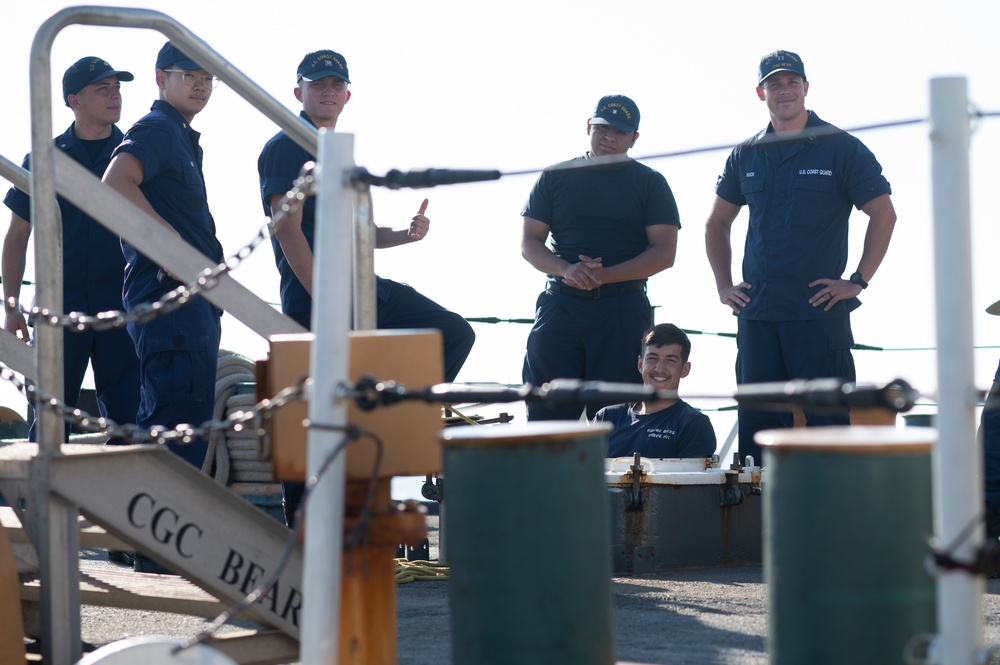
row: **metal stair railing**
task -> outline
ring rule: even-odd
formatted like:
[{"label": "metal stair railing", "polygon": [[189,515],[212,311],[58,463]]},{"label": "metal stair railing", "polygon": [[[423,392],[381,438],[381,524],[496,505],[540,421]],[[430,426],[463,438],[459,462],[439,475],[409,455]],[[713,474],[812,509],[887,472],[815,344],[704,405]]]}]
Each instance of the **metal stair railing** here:
[{"label": "metal stair railing", "polygon": [[[74,24],[151,29],[159,31],[278,125],[297,143],[316,155],[319,134],[292,113],[189,30],[165,14],[151,10],[86,6],[65,8],[47,19],[37,31],[31,48],[30,85],[32,128],[32,165],[30,186],[36,269],[36,302],[39,309],[62,310],[61,232],[56,195],[62,195],[114,232],[123,236],[145,254],[185,281],[193,281],[206,266],[208,259],[182,241],[170,242],[169,234],[114,191],[100,184],[93,175],[53,149],[52,138],[51,51],[56,35],[63,29]],[[81,657],[78,562],[75,557],[80,545],[77,527],[78,508],[51,491],[50,464],[60,454],[64,428],[57,412],[43,408],[38,414],[39,452],[31,467],[32,500],[37,529],[42,581],[41,620],[48,628],[41,647],[44,660],[52,665],[69,665]],[[263,336],[302,329],[278,313],[226,275],[217,288],[204,294]],[[36,383],[40,394],[62,395],[64,391],[62,371],[62,327],[41,325],[35,331]]]},{"label": "metal stair railing", "polygon": [[[0,335],[0,357],[5,365],[24,376],[27,380],[35,381],[37,376],[34,350],[22,341],[18,341],[11,335]],[[0,155],[0,175],[22,191],[30,192],[30,172]],[[61,214],[57,206],[55,210],[57,215]]]}]

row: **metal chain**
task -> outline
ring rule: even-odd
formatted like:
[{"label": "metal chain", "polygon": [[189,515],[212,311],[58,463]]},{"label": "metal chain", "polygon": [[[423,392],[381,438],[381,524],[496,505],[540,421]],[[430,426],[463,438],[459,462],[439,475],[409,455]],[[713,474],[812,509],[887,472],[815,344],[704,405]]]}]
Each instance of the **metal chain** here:
[{"label": "metal chain", "polygon": [[119,424],[108,418],[96,416],[69,405],[57,398],[40,392],[32,384],[22,381],[14,371],[0,363],[0,378],[9,382],[38,408],[44,407],[56,412],[62,420],[88,432],[106,432],[110,438],[117,438],[127,441],[188,444],[200,439],[208,439],[214,431],[242,432],[250,426],[261,441],[264,453],[269,452],[269,437],[265,423],[271,412],[293,401],[305,399],[310,381],[309,376],[304,376],[271,398],[262,400],[247,410],[235,411],[223,420],[207,420],[197,427],[184,423],[171,430],[163,425],[146,429],[134,424]]},{"label": "metal chain", "polygon": [[316,162],[308,161],[302,166],[298,178],[293,182],[293,186],[279,202],[277,214],[269,220],[266,226],[270,235],[273,236],[277,226],[285,217],[298,211],[304,206],[306,198],[316,194],[317,184],[315,178]]},{"label": "metal chain", "polygon": [[157,317],[175,311],[196,296],[215,287],[222,275],[234,270],[255,251],[262,242],[273,237],[277,225],[286,217],[300,210],[307,198],[315,194],[316,184],[314,174],[315,162],[306,162],[293,186],[279,202],[277,212],[257,233],[251,241],[221,263],[202,272],[195,281],[175,288],[155,302],[138,304],[129,312],[111,310],[92,315],[75,312],[64,314],[36,307],[21,311],[26,314],[30,324],[42,323],[52,326],[60,326],[75,332],[100,331],[123,328],[130,323],[145,324]]},{"label": "metal chain", "polygon": [[[270,444],[265,421],[271,412],[291,402],[305,398],[309,379],[305,376],[270,399],[264,399],[248,410],[236,411],[223,420],[209,420],[196,427],[189,424],[182,424],[173,429],[156,426],[146,429],[134,424],[119,424],[108,418],[96,416],[69,405],[56,397],[39,392],[33,384],[22,381],[15,372],[0,362],[0,378],[9,382],[38,408],[50,408],[64,421],[88,432],[106,432],[110,438],[160,443],[190,444],[197,440],[209,438],[213,432],[224,431],[240,432],[251,426],[261,442],[264,454],[268,453]],[[132,312],[110,311],[87,315],[76,312],[61,314],[35,307],[26,312],[29,322],[64,327],[73,331],[101,331],[123,327],[129,323],[146,323],[158,316],[174,311],[199,294],[216,286],[221,275],[237,268],[263,241],[272,237],[278,224],[285,218],[301,209],[306,199],[316,193],[315,162],[306,162],[292,187],[278,203],[276,212],[250,242],[215,267],[204,271],[195,281],[172,290],[156,302],[140,304]]]}]

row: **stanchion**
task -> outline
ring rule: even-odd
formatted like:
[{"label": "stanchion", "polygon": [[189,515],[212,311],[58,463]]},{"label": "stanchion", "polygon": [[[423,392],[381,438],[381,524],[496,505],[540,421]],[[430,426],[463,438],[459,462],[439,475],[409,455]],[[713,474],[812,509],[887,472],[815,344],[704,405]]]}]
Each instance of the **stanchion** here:
[{"label": "stanchion", "polygon": [[764,448],[764,465],[768,472],[768,485],[764,495],[764,570],[768,593],[768,652],[771,665],[831,664],[874,665],[902,664],[904,646],[915,634],[935,632],[935,582],[924,566],[932,533],[931,454],[937,431],[929,428],[853,427],[795,429],[758,432],[756,439]]},{"label": "stanchion", "polygon": [[456,665],[551,665],[556,662],[577,665],[612,665],[614,657],[609,517],[603,467],[608,428],[569,422],[549,422],[517,427],[458,427],[445,429],[443,465],[447,481],[447,520],[453,660]]},{"label": "stanchion", "polygon": [[[347,481],[345,495],[345,527],[340,616],[339,665],[397,665],[395,553],[399,543],[415,546],[426,537],[425,512],[414,504],[407,505],[397,504],[391,500],[391,479],[379,479],[372,497],[367,482]],[[363,530],[355,542],[355,526],[361,520]]]}]

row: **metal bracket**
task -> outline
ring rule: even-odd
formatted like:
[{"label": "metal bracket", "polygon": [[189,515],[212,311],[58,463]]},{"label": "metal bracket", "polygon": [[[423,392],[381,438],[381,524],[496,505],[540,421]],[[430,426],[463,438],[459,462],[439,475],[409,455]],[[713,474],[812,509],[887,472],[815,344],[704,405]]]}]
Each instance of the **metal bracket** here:
[{"label": "metal bracket", "polygon": [[628,509],[631,511],[641,511],[643,506],[640,482],[642,476],[644,472],[642,467],[640,453],[634,453],[633,463],[629,468],[632,479],[632,486]]},{"label": "metal bracket", "polygon": [[655,570],[655,548],[651,546],[636,547],[633,551],[633,574],[640,575],[653,573]]}]

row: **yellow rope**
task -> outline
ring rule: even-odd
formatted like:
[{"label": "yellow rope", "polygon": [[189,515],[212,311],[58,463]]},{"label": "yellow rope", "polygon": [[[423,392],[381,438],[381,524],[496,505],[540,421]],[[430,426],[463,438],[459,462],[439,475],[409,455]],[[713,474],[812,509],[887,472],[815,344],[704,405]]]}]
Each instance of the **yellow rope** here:
[{"label": "yellow rope", "polygon": [[445,564],[423,560],[409,561],[405,559],[398,558],[394,560],[396,564],[395,580],[397,584],[403,584],[415,581],[449,581],[449,567]]}]

